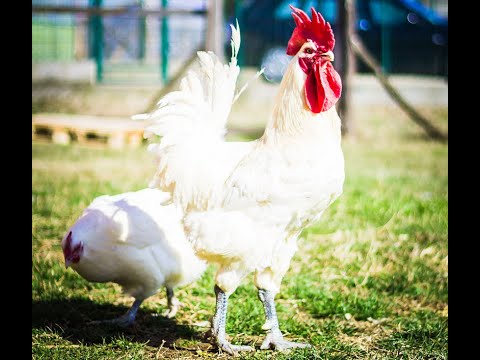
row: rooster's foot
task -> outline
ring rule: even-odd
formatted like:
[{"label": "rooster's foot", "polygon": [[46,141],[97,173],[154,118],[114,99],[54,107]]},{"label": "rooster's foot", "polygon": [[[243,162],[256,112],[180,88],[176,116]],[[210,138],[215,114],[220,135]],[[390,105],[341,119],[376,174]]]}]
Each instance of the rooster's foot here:
[{"label": "rooster's foot", "polygon": [[225,340],[222,341],[217,339],[217,342],[218,348],[227,353],[231,355],[236,356],[238,355],[238,352],[245,351],[252,351],[256,350],[253,347],[244,345],[234,345]]},{"label": "rooster's foot", "polygon": [[302,348],[311,347],[311,345],[306,343],[298,343],[285,340],[281,334],[269,333],[259,349],[263,350],[274,349],[280,351],[282,351],[293,348]]}]

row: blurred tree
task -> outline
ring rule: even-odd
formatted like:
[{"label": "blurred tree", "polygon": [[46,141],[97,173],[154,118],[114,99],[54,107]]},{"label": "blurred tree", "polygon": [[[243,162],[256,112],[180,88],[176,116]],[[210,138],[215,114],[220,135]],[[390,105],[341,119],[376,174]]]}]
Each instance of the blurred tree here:
[{"label": "blurred tree", "polygon": [[354,25],[355,13],[355,4],[354,0],[338,0],[337,9],[338,29],[335,35],[336,44],[335,49],[336,54],[335,61],[335,65],[342,79],[342,95],[339,101],[338,107],[339,115],[342,119],[342,134],[351,133],[353,129],[352,118],[350,113],[351,103],[351,91],[350,93],[352,79],[355,72],[355,57],[349,44],[349,40],[354,33],[355,29]]},{"label": "blurred tree", "polygon": [[206,50],[213,51],[223,62],[224,56],[224,15],[223,0],[208,0],[207,5],[208,12],[207,15],[207,24],[206,45],[205,43]]}]

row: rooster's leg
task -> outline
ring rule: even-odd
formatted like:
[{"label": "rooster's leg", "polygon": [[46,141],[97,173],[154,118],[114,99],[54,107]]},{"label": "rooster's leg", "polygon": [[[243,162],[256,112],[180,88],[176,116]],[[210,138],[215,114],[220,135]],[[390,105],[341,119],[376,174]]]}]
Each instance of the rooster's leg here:
[{"label": "rooster's leg", "polygon": [[168,305],[168,309],[162,314],[168,318],[174,318],[180,306],[180,303],[178,299],[174,296],[174,292],[172,288],[170,287],[166,287],[167,299]]},{"label": "rooster's leg", "polygon": [[274,349],[281,351],[290,348],[299,348],[310,347],[310,344],[290,342],[284,339],[279,327],[274,300],[274,295],[270,291],[259,289],[258,291],[258,295],[263,304],[265,312],[266,320],[265,324],[261,328],[267,331],[267,335],[261,346],[261,350]]},{"label": "rooster's leg", "polygon": [[106,320],[94,321],[93,321],[88,324],[108,324],[117,325],[122,327],[126,327],[130,326],[134,323],[136,316],[138,310],[143,301],[143,299],[136,299],[133,304],[130,308],[125,314],[118,318]]},{"label": "rooster's leg", "polygon": [[231,355],[236,355],[238,351],[251,351],[255,350],[249,346],[233,345],[227,341],[225,331],[227,310],[228,300],[228,295],[224,292],[216,285],[215,287],[216,301],[216,309],[215,314],[212,320],[212,332],[217,346],[222,350],[226,352]]}]

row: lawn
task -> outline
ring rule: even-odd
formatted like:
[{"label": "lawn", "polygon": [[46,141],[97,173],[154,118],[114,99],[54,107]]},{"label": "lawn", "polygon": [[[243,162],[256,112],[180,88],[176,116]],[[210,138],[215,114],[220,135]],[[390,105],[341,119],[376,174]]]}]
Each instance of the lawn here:
[{"label": "lawn", "polygon": [[[277,307],[281,328],[288,339],[309,342],[314,348],[298,350],[285,354],[263,351],[242,355],[245,359],[448,359],[448,145],[427,141],[420,130],[396,109],[372,109],[357,116],[354,137],[345,138],[346,178],[344,193],[325,213],[318,223],[304,231],[299,247],[277,297]],[[39,359],[190,359],[227,358],[225,354],[220,355],[204,340],[205,324],[214,311],[213,267],[197,282],[176,291],[183,306],[173,321],[160,315],[167,307],[163,289],[143,304],[134,327],[125,329],[104,325],[89,325],[88,321],[111,318],[123,314],[132,303],[132,298],[122,295],[117,285],[89,283],[70,269],[64,267],[60,241],[67,229],[96,196],[141,189],[146,186],[153,172],[151,159],[144,147],[133,150],[108,150],[102,147],[60,146],[36,141],[32,146],[32,358]],[[263,309],[249,278],[231,297],[227,327],[232,342],[259,346],[264,336],[261,327],[264,321]],[[446,129],[447,109],[428,110]]]}]

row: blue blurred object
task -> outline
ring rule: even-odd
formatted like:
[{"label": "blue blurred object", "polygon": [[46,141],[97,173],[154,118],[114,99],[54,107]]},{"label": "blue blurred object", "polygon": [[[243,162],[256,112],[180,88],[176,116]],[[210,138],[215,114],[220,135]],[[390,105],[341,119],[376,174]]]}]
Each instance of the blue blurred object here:
[{"label": "blue blurred object", "polygon": [[[442,16],[415,0],[356,0],[356,30],[365,46],[378,61],[386,73],[434,75],[448,77],[448,19]],[[312,6],[322,14],[336,33],[337,23],[337,0],[264,0],[260,1],[244,0],[239,8],[239,18],[242,31],[242,42],[247,45],[243,46],[242,65],[246,66],[265,67],[265,79],[278,83],[282,77],[290,58],[285,53],[287,43],[295,26],[289,5],[301,8],[309,14]],[[368,68],[359,60],[357,60],[357,72],[369,72]]]}]

